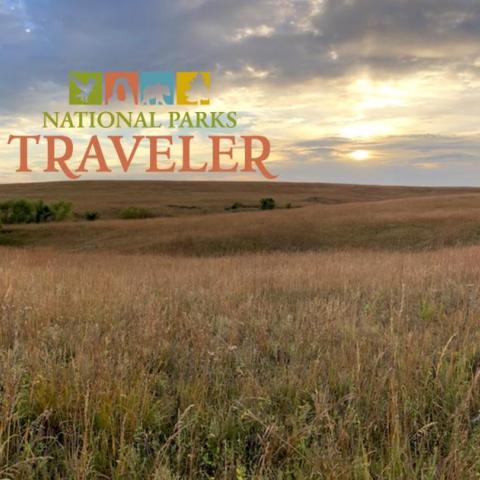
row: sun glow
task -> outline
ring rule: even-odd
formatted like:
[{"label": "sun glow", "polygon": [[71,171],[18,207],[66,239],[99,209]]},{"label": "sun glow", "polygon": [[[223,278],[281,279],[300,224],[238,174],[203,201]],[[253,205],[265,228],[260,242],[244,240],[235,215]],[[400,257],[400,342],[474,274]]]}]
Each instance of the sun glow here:
[{"label": "sun glow", "polygon": [[341,131],[341,135],[348,138],[370,138],[391,135],[393,132],[393,128],[384,122],[368,122],[362,123],[348,125],[344,127]]},{"label": "sun glow", "polygon": [[352,152],[351,152],[350,156],[354,161],[361,162],[368,160],[370,157],[370,152],[369,152],[365,150],[356,150]]}]

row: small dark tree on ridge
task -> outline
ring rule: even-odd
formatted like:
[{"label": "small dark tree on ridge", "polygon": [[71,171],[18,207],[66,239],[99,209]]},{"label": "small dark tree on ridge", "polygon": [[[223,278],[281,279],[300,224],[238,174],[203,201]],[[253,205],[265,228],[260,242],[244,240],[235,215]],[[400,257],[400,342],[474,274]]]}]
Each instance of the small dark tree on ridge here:
[{"label": "small dark tree on ridge", "polygon": [[272,198],[262,198],[260,201],[260,208],[263,210],[270,210],[275,209],[276,205],[275,200]]}]

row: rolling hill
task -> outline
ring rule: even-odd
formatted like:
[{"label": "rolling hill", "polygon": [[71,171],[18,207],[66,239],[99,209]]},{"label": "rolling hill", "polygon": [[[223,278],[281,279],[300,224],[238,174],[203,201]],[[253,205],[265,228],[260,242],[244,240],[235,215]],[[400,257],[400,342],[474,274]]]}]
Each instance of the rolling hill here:
[{"label": "rolling hill", "polygon": [[274,197],[279,207],[283,207],[290,203],[294,207],[310,205],[326,205],[374,201],[414,197],[437,196],[472,193],[480,193],[480,189],[470,188],[400,187],[394,186],[376,186],[310,183],[252,182],[184,182],[162,181],[81,181],[77,182],[62,182],[0,185],[0,202],[11,199],[23,198],[50,201],[66,200],[73,202],[76,213],[80,214],[88,210],[98,211],[104,219],[117,218],[120,211],[131,206],[148,208],[154,215],[167,217],[222,212],[235,203],[239,204],[241,209],[249,210],[257,208],[262,197]]},{"label": "rolling hill", "polygon": [[[35,225],[6,225],[0,235],[0,244],[30,247],[36,246],[73,251],[109,251],[121,253],[147,253],[204,256],[253,252],[325,250],[355,248],[365,249],[420,250],[478,243],[480,239],[480,191],[475,189],[448,189],[312,184],[198,183],[148,182],[81,182],[77,184],[55,184],[17,185],[2,187],[0,198],[20,198],[66,199],[74,202],[76,212],[94,208],[102,213],[102,219],[95,222],[76,221]],[[234,201],[254,205],[264,196],[273,196],[282,207],[288,201],[296,208],[280,208],[270,211],[261,211],[255,208],[224,211]],[[119,220],[114,217],[125,206],[143,206],[151,209],[158,217],[145,220]]]}]

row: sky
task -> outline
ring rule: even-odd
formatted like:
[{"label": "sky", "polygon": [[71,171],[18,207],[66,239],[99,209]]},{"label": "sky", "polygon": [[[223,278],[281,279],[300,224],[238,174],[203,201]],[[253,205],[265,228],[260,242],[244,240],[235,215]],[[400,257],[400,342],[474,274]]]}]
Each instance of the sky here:
[{"label": "sky", "polygon": [[[7,145],[8,135],[69,134],[75,141],[75,158],[81,159],[87,140],[96,134],[103,138],[116,132],[89,129],[47,132],[42,127],[42,112],[79,110],[68,104],[68,72],[73,71],[210,71],[212,76],[211,111],[237,111],[240,119],[238,129],[224,134],[268,136],[272,150],[267,166],[281,181],[414,185],[480,185],[480,1],[474,0],[163,0],[0,0],[0,183],[61,180],[63,175],[43,172],[46,153],[44,142],[30,150],[33,173],[17,173],[18,145]],[[263,180],[260,174],[154,174],[143,173],[140,159],[129,174],[122,173],[112,158],[112,174],[87,173],[82,179]],[[192,133],[198,136],[192,156],[200,163],[211,156],[205,130]],[[127,138],[153,132],[130,130],[121,133]],[[192,132],[171,131],[160,134],[188,134]],[[148,148],[140,148],[138,155],[147,154]],[[114,152],[106,146],[109,160]]]}]

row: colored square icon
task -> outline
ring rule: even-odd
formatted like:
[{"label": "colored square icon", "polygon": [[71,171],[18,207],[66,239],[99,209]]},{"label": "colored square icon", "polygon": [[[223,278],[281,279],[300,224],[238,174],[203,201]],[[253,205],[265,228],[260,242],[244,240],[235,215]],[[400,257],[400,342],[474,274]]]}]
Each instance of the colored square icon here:
[{"label": "colored square icon", "polygon": [[141,72],[140,79],[141,105],[173,105],[175,102],[175,87],[176,83],[175,72],[171,71],[160,71],[156,72]]},{"label": "colored square icon", "polygon": [[176,78],[177,100],[177,105],[210,105],[210,90],[211,84],[209,72],[177,72]]},{"label": "colored square icon", "polygon": [[74,71],[69,73],[69,103],[72,105],[101,105],[103,102],[103,74],[100,72],[84,72]]},{"label": "colored square icon", "polygon": [[105,75],[105,104],[120,103],[132,103],[136,105],[139,103],[139,76],[138,72],[107,72]]},{"label": "colored square icon", "polygon": [[130,71],[110,72],[93,72],[71,71],[69,75],[69,104],[74,105],[95,105],[128,104],[148,106],[173,105],[189,105],[194,106],[210,104],[211,82],[210,72],[186,72],[163,71],[141,72]]}]

